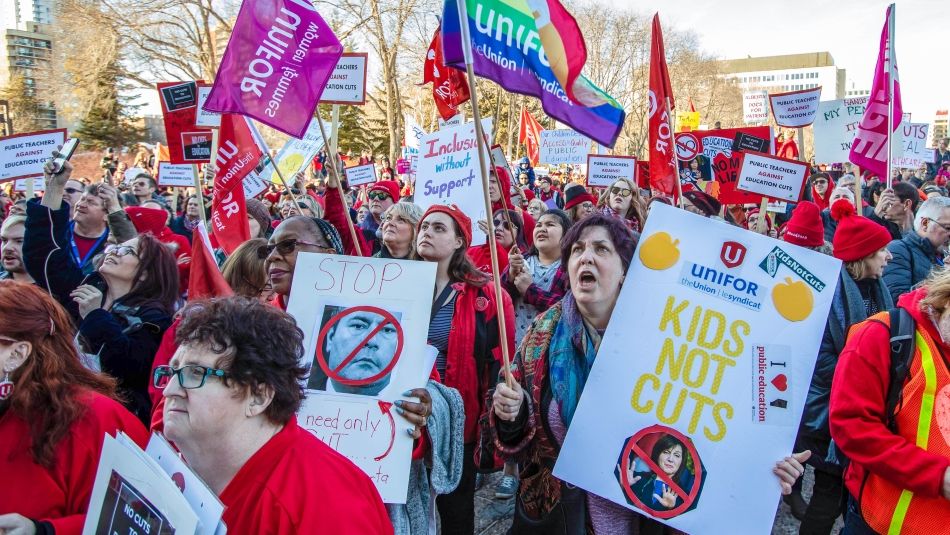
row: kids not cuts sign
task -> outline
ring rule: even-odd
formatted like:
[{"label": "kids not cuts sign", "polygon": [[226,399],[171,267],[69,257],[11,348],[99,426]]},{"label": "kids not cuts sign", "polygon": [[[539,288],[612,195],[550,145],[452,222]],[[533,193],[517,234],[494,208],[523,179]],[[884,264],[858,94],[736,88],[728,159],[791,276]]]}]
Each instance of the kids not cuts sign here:
[{"label": "kids not cuts sign", "polygon": [[[422,137],[420,141],[420,153],[416,171],[417,177],[415,196],[415,202],[424,211],[434,204],[456,204],[473,222],[486,219],[483,195],[483,186],[480,174],[477,143],[474,122],[442,129]],[[486,242],[487,236],[473,224],[472,245],[480,245]],[[490,119],[483,119],[482,123],[485,136],[490,140],[492,123]],[[486,162],[490,161],[487,151],[484,156]]]},{"label": "kids not cuts sign", "polygon": [[556,477],[693,535],[728,533],[769,533],[781,488],[772,472],[775,462],[791,453],[829,307],[836,288],[841,263],[834,258],[664,205],[653,208],[578,405],[553,472]]}]

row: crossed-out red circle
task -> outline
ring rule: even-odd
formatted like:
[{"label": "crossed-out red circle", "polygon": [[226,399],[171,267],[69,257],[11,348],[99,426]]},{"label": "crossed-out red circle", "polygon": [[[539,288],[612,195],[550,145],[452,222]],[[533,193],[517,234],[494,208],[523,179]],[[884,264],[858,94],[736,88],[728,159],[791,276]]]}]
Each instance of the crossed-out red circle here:
[{"label": "crossed-out red circle", "polygon": [[[622,489],[628,499],[639,508],[658,518],[667,519],[680,515],[689,509],[695,501],[703,483],[703,473],[702,464],[694,445],[690,439],[675,429],[659,425],[653,425],[639,431],[628,440],[623,449],[621,456],[620,476]],[[636,445],[641,438],[654,433],[662,433],[669,434],[680,440],[684,445],[694,461],[695,477],[690,492],[686,493],[661,470],[655,464],[650,456]],[[659,478],[680,496],[685,496],[682,504],[667,511],[658,511],[642,502],[632,490],[632,485],[629,480],[630,452],[636,453],[653,472]]]},{"label": "crossed-out red circle", "polygon": [[[317,363],[328,378],[347,386],[359,386],[371,384],[385,376],[394,368],[400,357],[404,343],[404,334],[400,323],[390,312],[380,308],[371,306],[355,306],[343,310],[331,317],[320,330],[316,344]],[[369,312],[383,316],[384,320],[371,331],[365,340],[359,343],[335,370],[331,370],[327,362],[323,349],[325,340],[330,329],[342,318],[356,312]],[[346,379],[339,374],[363,347],[371,339],[385,326],[391,323],[397,330],[397,346],[393,358],[385,368],[377,374],[367,378],[359,379]]]},{"label": "crossed-out red circle", "polygon": [[[677,134],[675,141],[675,149],[678,155],[681,160],[691,160],[699,154],[699,142],[695,135],[689,134]],[[690,142],[692,146],[688,146]]]}]

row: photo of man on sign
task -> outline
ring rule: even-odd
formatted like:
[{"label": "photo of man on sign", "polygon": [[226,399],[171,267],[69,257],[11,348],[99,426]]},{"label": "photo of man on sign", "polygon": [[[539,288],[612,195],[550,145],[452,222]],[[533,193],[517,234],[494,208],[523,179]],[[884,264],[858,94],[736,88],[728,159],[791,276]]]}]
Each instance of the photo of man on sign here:
[{"label": "photo of man on sign", "polygon": [[373,396],[380,394],[390,383],[392,372],[401,354],[403,343],[403,332],[400,324],[401,314],[370,306],[325,306],[320,324],[314,361],[307,387],[310,389]]}]

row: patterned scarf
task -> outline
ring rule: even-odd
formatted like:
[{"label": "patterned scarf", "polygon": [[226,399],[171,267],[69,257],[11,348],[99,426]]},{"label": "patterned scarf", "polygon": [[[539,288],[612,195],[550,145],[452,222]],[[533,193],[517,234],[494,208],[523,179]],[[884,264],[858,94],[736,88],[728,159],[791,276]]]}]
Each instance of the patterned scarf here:
[{"label": "patterned scarf", "polygon": [[550,373],[550,382],[553,398],[558,404],[560,415],[565,426],[569,426],[590,371],[596,357],[596,352],[601,339],[600,335],[582,318],[572,294],[568,292],[561,301],[562,314],[553,334],[549,346],[548,360]]}]

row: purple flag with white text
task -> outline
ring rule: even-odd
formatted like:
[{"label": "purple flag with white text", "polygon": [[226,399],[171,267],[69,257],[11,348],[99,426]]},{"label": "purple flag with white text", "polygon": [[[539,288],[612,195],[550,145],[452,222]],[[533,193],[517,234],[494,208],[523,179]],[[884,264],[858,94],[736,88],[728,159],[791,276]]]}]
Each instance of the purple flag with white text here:
[{"label": "purple flag with white text", "polygon": [[342,45],[315,8],[306,0],[245,0],[233,28],[232,34],[204,109],[217,112],[242,114],[295,137],[302,138],[328,80],[343,51]]}]

